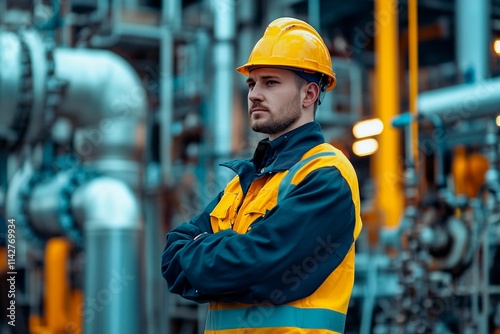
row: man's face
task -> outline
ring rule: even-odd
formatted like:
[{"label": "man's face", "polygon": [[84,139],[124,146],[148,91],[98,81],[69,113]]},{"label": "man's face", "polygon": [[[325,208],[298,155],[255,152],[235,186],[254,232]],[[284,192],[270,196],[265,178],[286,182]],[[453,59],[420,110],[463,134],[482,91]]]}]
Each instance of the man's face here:
[{"label": "man's face", "polygon": [[290,130],[296,127],[301,116],[300,93],[296,81],[296,74],[291,71],[287,70],[272,68],[259,68],[251,71],[247,80],[248,90],[248,110],[251,127],[254,131],[267,134],[273,139]]}]

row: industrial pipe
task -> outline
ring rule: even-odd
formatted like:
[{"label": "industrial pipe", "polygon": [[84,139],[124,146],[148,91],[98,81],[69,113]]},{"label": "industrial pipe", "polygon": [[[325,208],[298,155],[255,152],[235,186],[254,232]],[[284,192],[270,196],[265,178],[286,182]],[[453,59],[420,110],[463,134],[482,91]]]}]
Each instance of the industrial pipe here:
[{"label": "industrial pipe", "polygon": [[214,130],[214,151],[216,156],[215,167],[218,182],[222,184],[227,177],[226,171],[222,171],[218,166],[219,163],[226,160],[230,157],[232,140],[231,138],[232,132],[231,128],[232,120],[234,81],[234,49],[234,41],[236,28],[235,19],[235,0],[217,1],[216,4],[217,8],[214,9],[214,37],[215,41],[214,50],[214,97],[212,126]]},{"label": "industrial pipe", "polygon": [[11,32],[0,32],[0,138],[4,140],[11,145],[18,145],[22,141],[26,143],[34,140],[39,133],[43,123],[43,110],[45,102],[47,75],[47,66],[45,48],[43,42],[37,33],[27,30],[17,35]]},{"label": "industrial pipe", "polygon": [[139,215],[139,204],[134,192],[120,181],[110,177],[99,177],[78,188],[72,196],[71,206],[77,220],[84,226],[86,259],[85,264],[85,301],[82,309],[84,333],[88,334],[99,333],[110,333],[133,334],[141,332],[142,301],[140,292],[141,288],[142,258],[141,254],[142,224]]},{"label": "industrial pipe", "polygon": [[465,84],[435,90],[422,93],[418,99],[418,109],[421,114],[438,114],[446,125],[459,125],[460,122],[484,117],[495,117],[500,111],[500,77],[486,80],[488,73],[488,65],[489,35],[487,23],[490,19],[490,6],[488,0],[481,0],[473,2],[466,0],[456,0],[456,51],[457,57],[456,61],[461,75]]},{"label": "industrial pipe", "polygon": [[489,117],[496,117],[500,112],[500,79],[499,77],[471,84],[464,84],[421,93],[418,100],[418,109],[420,114],[425,115],[435,114],[439,116],[445,124],[456,126],[462,122],[478,118]]},{"label": "industrial pipe", "polygon": [[66,331],[69,319],[68,317],[69,311],[67,307],[70,295],[70,286],[68,269],[68,265],[70,257],[71,243],[66,238],[53,238],[47,245],[45,257],[45,283],[46,287],[45,292],[45,324],[51,333],[60,333]]},{"label": "industrial pipe", "polygon": [[456,45],[457,64],[464,82],[479,82],[486,79],[488,75],[489,51],[490,36],[489,35],[490,28],[488,23],[490,20],[490,0],[479,0],[475,1],[465,0],[456,0],[455,6]]},{"label": "industrial pipe", "polygon": [[375,25],[376,29],[375,48],[377,57],[376,68],[376,86],[378,90],[375,115],[384,123],[384,130],[379,136],[379,151],[374,155],[373,172],[376,181],[377,193],[377,205],[384,225],[388,228],[396,228],[399,224],[403,211],[403,196],[401,186],[401,180],[403,176],[398,157],[401,155],[398,134],[397,130],[390,127],[389,125],[393,117],[399,114],[399,95],[398,68],[397,63],[399,58],[397,45],[398,37],[398,0],[376,0],[375,5]]},{"label": "industrial pipe", "polygon": [[64,201],[63,194],[64,189],[70,184],[71,172],[60,172],[46,181],[35,184],[33,188],[26,187],[24,191],[31,193],[25,204],[27,208],[26,212],[30,227],[38,233],[46,238],[63,235],[64,231],[60,222],[60,211]]},{"label": "industrial pipe", "polygon": [[74,145],[77,153],[85,163],[102,172],[122,180],[136,189],[140,183],[140,163],[144,142],[144,121],[147,105],[145,92],[139,77],[127,62],[112,52],[106,51],[91,50],[57,49],[54,54],[56,65],[56,77],[60,80],[67,83],[64,96],[59,106],[59,115],[70,119],[76,128]]},{"label": "industrial pipe", "polygon": [[[21,75],[22,67],[21,43],[18,37],[12,33],[0,32],[0,39],[0,109],[0,123],[0,135],[7,135],[11,130],[7,128],[13,121],[17,104],[20,99],[20,89],[22,74]],[[1,52],[4,50],[8,52]]]},{"label": "industrial pipe", "polygon": [[[44,176],[32,166],[29,158],[10,181],[6,208],[12,217],[27,217],[25,226],[43,238],[49,238],[56,235],[65,235],[75,240],[83,229],[86,255],[85,274],[85,297],[82,310],[84,333],[139,333],[142,319],[140,290],[142,223],[139,217],[139,204],[134,191],[139,187],[141,174],[139,163],[143,146],[143,119],[147,108],[146,95],[139,78],[131,66],[121,58],[108,51],[57,48],[48,51],[39,35],[33,32],[20,35],[0,33],[0,45],[9,47],[0,49],[1,70],[0,87],[1,106],[0,110],[1,134],[11,135],[15,144],[29,144],[41,135],[48,98],[58,98],[55,119],[64,118],[70,120],[75,131],[74,147],[82,162],[103,174],[114,177],[82,178],[74,174],[87,168],[75,168]],[[51,89],[48,79],[54,79],[65,88],[58,96],[50,95]],[[19,118],[24,121],[21,131],[17,131]],[[51,74],[50,69],[52,54],[55,72]],[[33,242],[28,237],[25,242]]]}]

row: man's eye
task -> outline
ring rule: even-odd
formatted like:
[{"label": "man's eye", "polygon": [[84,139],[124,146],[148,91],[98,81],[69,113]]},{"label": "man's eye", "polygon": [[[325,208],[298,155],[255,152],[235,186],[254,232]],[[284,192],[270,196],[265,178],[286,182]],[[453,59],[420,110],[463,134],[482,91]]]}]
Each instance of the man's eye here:
[{"label": "man's eye", "polygon": [[265,83],[269,86],[272,86],[278,83],[279,82],[272,80],[270,80]]},{"label": "man's eye", "polygon": [[255,85],[255,83],[248,83],[247,85],[249,89],[252,89]]}]

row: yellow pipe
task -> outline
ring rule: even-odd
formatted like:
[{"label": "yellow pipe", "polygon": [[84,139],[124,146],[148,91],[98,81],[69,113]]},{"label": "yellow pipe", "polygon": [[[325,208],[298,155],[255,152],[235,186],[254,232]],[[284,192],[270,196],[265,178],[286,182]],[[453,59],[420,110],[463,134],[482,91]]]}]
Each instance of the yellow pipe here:
[{"label": "yellow pipe", "polygon": [[414,120],[411,127],[411,137],[412,143],[411,143],[413,162],[415,167],[415,171],[418,176],[419,165],[418,142],[418,121],[417,123],[418,111],[417,103],[418,95],[418,20],[418,0],[409,0],[408,5],[409,29],[408,27],[409,43],[409,100],[409,108]]},{"label": "yellow pipe", "polygon": [[53,238],[48,241],[46,248],[45,257],[45,324],[48,330],[52,333],[64,333],[68,320],[68,310],[69,286],[67,268],[69,261],[71,243],[67,239],[61,238]]},{"label": "yellow pipe", "polygon": [[375,112],[377,117],[381,119],[384,125],[384,130],[379,136],[379,149],[374,157],[374,177],[376,181],[377,193],[376,198],[378,208],[381,214],[382,224],[389,228],[393,228],[397,226],[402,215],[404,206],[402,191],[403,177],[400,164],[401,156],[398,131],[391,126],[391,119],[399,113],[398,50],[398,7],[397,0],[375,0],[375,23],[376,30],[375,47],[377,60],[376,65],[376,95]]},{"label": "yellow pipe", "polygon": [[71,333],[82,333],[83,329],[82,316],[82,305],[84,305],[84,298],[82,290],[76,289],[71,290],[70,298],[69,311],[68,317],[69,321],[68,332]]},{"label": "yellow pipe", "polygon": [[0,247],[0,272],[7,272],[8,270],[7,252],[7,248],[5,247]]},{"label": "yellow pipe", "polygon": [[38,315],[30,315],[29,318],[29,334],[53,334],[48,328],[43,325],[43,319]]}]

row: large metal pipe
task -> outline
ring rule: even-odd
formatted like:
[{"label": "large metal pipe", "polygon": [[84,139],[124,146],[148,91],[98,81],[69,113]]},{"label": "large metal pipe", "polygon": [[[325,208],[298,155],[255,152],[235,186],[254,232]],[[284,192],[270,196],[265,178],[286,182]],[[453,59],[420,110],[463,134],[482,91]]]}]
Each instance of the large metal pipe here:
[{"label": "large metal pipe", "polygon": [[69,185],[71,177],[71,173],[66,172],[62,172],[47,180],[36,185],[31,189],[26,189],[30,194],[28,201],[25,205],[27,205],[27,213],[30,227],[43,236],[47,238],[65,234],[60,222],[60,212],[64,198],[62,197],[63,189]]},{"label": "large metal pipe", "polygon": [[62,49],[57,49],[55,53],[56,71],[57,78],[67,83],[64,98],[61,102],[59,109],[60,116],[69,118],[77,129],[75,135],[75,149],[83,161],[102,172],[120,179],[136,188],[140,182],[140,162],[144,141],[144,118],[147,106],[145,91],[138,76],[130,65],[123,59],[109,51]]},{"label": "large metal pipe", "polygon": [[11,130],[6,127],[13,123],[17,106],[20,99],[20,92],[22,73],[22,57],[21,42],[15,34],[6,32],[0,32],[0,136],[7,135]]},{"label": "large metal pipe", "polygon": [[[85,274],[85,301],[83,307],[85,333],[140,333],[143,314],[139,291],[141,287],[139,276],[142,271],[141,257],[142,223],[139,217],[139,206],[137,198],[133,191],[140,183],[140,162],[143,143],[143,120],[146,109],[146,97],[141,82],[131,66],[121,58],[108,51],[66,49],[54,49],[55,77],[65,84],[65,92],[60,97],[58,112],[55,116],[69,119],[76,130],[75,146],[82,161],[108,176],[97,178],[73,188],[73,193],[65,198],[71,202],[68,212],[73,214],[74,226],[84,230],[86,255]],[[8,200],[9,213],[25,213],[30,219],[31,226],[45,236],[66,233],[65,225],[61,218],[61,194],[68,191],[68,184],[72,182],[71,172],[61,172],[47,180],[31,184],[32,188],[25,201],[21,195],[33,174],[31,166],[28,162],[28,167],[24,168],[13,178],[9,189]],[[1,77],[0,96],[21,91],[17,84],[26,79],[32,80],[34,98],[24,143],[29,143],[28,139],[39,134],[47,92],[46,84],[43,79],[47,76],[48,62],[41,38],[35,32],[19,37],[0,35],[2,45],[9,43],[18,49],[25,43],[24,54],[31,58],[29,71],[26,78],[22,78],[22,67],[17,60],[5,56],[4,49],[0,49],[1,60],[8,58],[14,69],[21,68],[15,73],[7,72],[22,79]],[[2,106],[0,117],[9,121],[8,126],[12,126],[16,107],[20,103]],[[18,57],[22,58],[22,52],[17,51]],[[8,87],[2,84],[8,81]]]},{"label": "large metal pipe", "polygon": [[399,158],[401,156],[398,131],[390,126],[392,118],[399,113],[399,97],[398,66],[394,65],[398,63],[398,0],[376,0],[375,5],[375,23],[376,30],[375,47],[377,56],[376,75],[378,94],[376,101],[376,114],[384,124],[384,130],[379,136],[380,148],[374,157],[374,175],[378,192],[377,199],[382,220],[387,228],[395,228],[399,224],[403,211],[403,196],[400,184],[403,174],[401,170]]},{"label": "large metal pipe", "polygon": [[456,13],[455,17],[456,27],[456,44],[457,64],[460,72],[465,82],[478,82],[488,78],[489,46],[490,39],[489,37],[490,25],[487,23],[490,22],[490,0],[478,0],[474,1],[466,0],[456,0]]},{"label": "large metal pipe", "polygon": [[[220,0],[215,2],[214,15],[214,37],[215,41],[214,50],[214,92],[213,117],[212,121],[214,138],[214,150],[216,157],[216,168],[218,167],[218,163],[229,158],[231,152],[232,134],[232,121],[234,80],[235,70],[234,61],[234,41],[236,28],[235,27],[235,0]],[[225,174],[221,174],[217,180],[224,184],[222,179],[226,177]],[[215,172],[219,174],[220,167]]]},{"label": "large metal pipe", "polygon": [[28,143],[35,139],[43,125],[43,110],[45,101],[47,74],[47,66],[44,43],[36,32],[26,30],[18,35],[11,32],[0,32],[0,138],[5,139],[11,144],[18,144],[22,141]]},{"label": "large metal pipe", "polygon": [[[81,307],[85,333],[140,333],[143,314],[141,310],[142,301],[140,297],[142,267],[141,263],[142,235],[143,226],[139,214],[139,206],[136,194],[121,181],[110,177],[99,177],[75,186],[75,173],[79,170],[70,170],[59,173],[47,180],[34,185],[27,203],[26,209],[22,211],[23,201],[19,195],[34,176],[29,165],[15,175],[8,196],[8,216],[20,217],[26,214],[29,218],[29,226],[37,235],[48,238],[58,235],[66,235],[75,240],[74,236],[64,226],[61,218],[65,216],[64,207],[68,206],[66,213],[73,213],[73,229],[82,229],[85,241],[84,248],[86,252],[85,270],[85,300]],[[72,193],[68,195],[68,190],[76,186]],[[34,241],[27,238],[28,243]]]},{"label": "large metal pipe", "polygon": [[309,0],[307,1],[308,9],[308,22],[318,31],[322,30],[321,29],[320,23],[321,13],[320,4],[320,0]]},{"label": "large metal pipe", "polygon": [[86,258],[85,267],[85,299],[82,311],[84,331],[85,334],[102,333],[112,333],[133,334],[141,332],[142,313],[141,286],[141,253],[142,225],[139,213],[139,204],[133,191],[115,178],[100,177],[78,188],[72,196],[71,205],[73,211],[78,222],[84,226]]},{"label": "large metal pipe", "polygon": [[485,117],[496,117],[500,112],[500,77],[489,80],[483,81],[472,84],[464,84],[421,93],[418,100],[418,109],[420,114],[425,115],[435,114],[439,116],[445,124],[452,124],[456,126],[465,121]]}]

